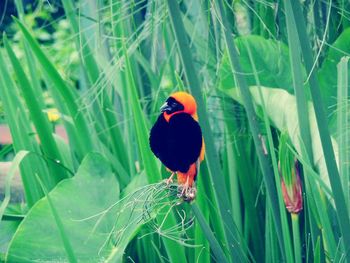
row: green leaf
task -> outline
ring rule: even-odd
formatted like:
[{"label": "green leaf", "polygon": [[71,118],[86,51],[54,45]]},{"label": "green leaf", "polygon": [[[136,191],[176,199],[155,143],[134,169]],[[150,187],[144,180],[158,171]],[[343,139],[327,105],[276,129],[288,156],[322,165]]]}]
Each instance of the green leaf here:
[{"label": "green leaf", "polygon": [[[91,96],[91,102],[94,109],[91,113],[96,121],[95,127],[97,131],[97,135],[101,138],[105,134],[109,135],[108,140],[105,144],[112,149],[113,153],[117,156],[124,169],[129,172],[128,161],[129,163],[128,156],[124,153],[127,151],[118,123],[115,109],[113,103],[112,97],[107,90],[106,85],[104,82],[104,76],[101,72],[98,62],[101,62],[101,67],[107,72],[111,71],[108,63],[102,63],[101,61],[106,59],[103,55],[102,48],[92,48],[93,44],[91,43],[102,43],[101,34],[97,31],[98,25],[94,22],[90,21],[91,25],[81,25],[80,17],[76,14],[75,9],[74,2],[67,0],[63,0],[62,2],[65,13],[70,24],[77,50],[79,50],[81,63],[80,63],[87,77],[88,85],[90,92],[95,89],[95,96]],[[91,10],[92,14],[87,13],[88,16],[99,16],[98,11],[96,12]],[[129,177],[121,177],[122,183],[129,181]],[[85,5],[82,9],[85,14],[89,9],[84,10]]]},{"label": "green leaf", "polygon": [[215,189],[221,189],[218,191],[214,191],[215,195],[215,204],[219,209],[223,224],[225,228],[224,230],[227,249],[229,250],[232,260],[236,259],[242,261],[246,260],[243,247],[247,244],[240,242],[240,235],[232,219],[232,214],[230,208],[229,197],[226,190],[224,178],[222,174],[218,156],[217,157],[214,141],[214,137],[211,130],[204,102],[201,88],[201,84],[199,81],[198,72],[196,72],[194,65],[193,57],[190,51],[190,47],[182,19],[178,3],[174,1],[167,0],[167,4],[170,18],[175,37],[187,82],[190,89],[197,102],[198,107],[197,110],[199,118],[199,122],[202,128],[204,138],[206,146],[206,163],[208,167],[210,177],[213,185],[215,185]]},{"label": "green leaf", "polygon": [[[141,108],[138,98],[137,90],[135,81],[130,61],[126,51],[125,43],[123,43],[123,48],[125,56],[126,70],[126,80],[129,87],[128,90],[128,97],[130,98],[131,110],[134,116],[134,123],[136,134],[137,143],[139,147],[139,150],[145,171],[149,182],[154,183],[162,179],[154,156],[150,153],[149,148],[147,120]],[[163,241],[164,241],[167,252],[172,260],[178,259],[181,263],[182,262],[186,261],[184,249],[180,245],[175,243],[170,240],[164,238]],[[168,220],[166,220],[164,224],[168,227],[172,226],[176,224],[176,219],[173,213],[170,213]],[[162,221],[158,221],[159,223]]]},{"label": "green leaf", "polygon": [[[29,73],[31,78],[31,83],[37,97],[37,101],[38,101],[41,108],[44,108],[45,103],[44,100],[43,93],[41,88],[40,81],[39,77],[37,73],[37,67],[36,62],[30,49],[26,41],[22,41],[25,55],[27,64],[28,64]],[[15,3],[19,18],[23,23],[24,20],[24,11],[23,2],[19,0],[15,0]]]},{"label": "green leaf", "polygon": [[[222,21],[221,25],[223,29],[225,42],[228,52],[232,72],[235,76],[237,81],[237,86],[242,96],[243,105],[245,109],[255,148],[259,163],[259,166],[263,176],[267,192],[268,199],[272,207],[273,217],[282,254],[282,258],[291,260],[285,253],[285,249],[286,245],[282,236],[282,229],[285,229],[284,224],[282,225],[280,214],[280,209],[281,203],[278,198],[278,190],[276,189],[275,180],[274,172],[271,167],[269,158],[264,152],[264,148],[261,140],[259,136],[261,135],[259,125],[248,85],[244,76],[241,74],[242,70],[239,59],[239,55],[235,44],[232,37],[231,27],[228,21],[227,14],[227,10],[223,8],[225,3],[219,1],[215,1],[215,6],[219,14],[219,16]],[[254,67],[254,76],[258,82],[259,87],[261,83],[256,75],[256,67]],[[272,167],[276,168],[276,164]],[[248,54],[251,54],[250,49]]]},{"label": "green leaf", "polygon": [[91,83],[95,83],[98,79],[99,75],[99,69],[97,63],[94,58],[93,53],[85,36],[85,31],[81,32],[79,23],[78,18],[75,11],[74,2],[67,0],[63,0],[62,2],[66,15],[69,20],[74,36],[74,40],[76,41],[77,50],[81,50],[82,60],[82,65],[85,69]]},{"label": "green leaf", "polygon": [[[320,90],[322,95],[322,98],[326,107],[328,115],[329,115],[333,112],[334,108],[333,106],[337,103],[337,78],[335,77],[337,74],[337,66],[340,61],[342,57],[350,53],[350,28],[343,31],[334,43],[332,43],[328,50],[327,56],[323,62],[321,67],[318,72],[318,78],[320,86]],[[333,114],[330,121],[331,127],[330,127],[333,132],[332,128],[334,128],[332,124],[335,124],[336,117]],[[348,86],[348,93],[350,92]]]},{"label": "green leaf", "polygon": [[228,261],[219,243],[215,237],[208,224],[204,216],[199,208],[196,204],[192,204],[192,209],[198,221],[198,222],[203,230],[204,234],[207,238],[209,242],[214,255],[217,262],[228,262]]},{"label": "green leaf", "polygon": [[0,262],[4,262],[5,260],[5,255],[9,244],[18,227],[19,223],[18,221],[0,221]]},{"label": "green leaf", "polygon": [[14,176],[16,171],[18,170],[19,166],[22,161],[27,155],[30,152],[26,151],[23,151],[23,150],[18,152],[12,162],[11,167],[8,174],[6,178],[5,187],[5,196],[0,206],[0,220],[1,220],[6,208],[10,201],[11,197],[11,186],[12,180]]},{"label": "green leaf", "polygon": [[[312,172],[315,173],[312,169],[308,170],[307,186],[310,185],[310,189],[307,193],[307,196],[312,196],[312,199],[316,199],[315,211],[321,219],[322,228],[329,230],[324,235],[329,248],[329,255],[333,257],[334,240],[330,226],[328,215],[325,211],[324,201],[321,197],[318,186],[319,183],[321,189],[327,194],[329,198],[334,197],[329,194],[330,185],[319,136],[317,129],[317,124],[315,118],[315,114],[311,102],[309,102],[309,118],[310,122],[312,153],[313,151],[314,162],[313,166],[317,169],[319,175],[313,176]],[[291,139],[291,141],[300,156],[305,156],[305,146],[301,145],[298,118],[296,108],[296,97],[281,89],[273,89],[264,87],[260,87],[265,105],[265,110],[271,122],[271,124],[281,131],[285,131]],[[259,87],[250,87],[251,94],[258,112],[261,112],[261,98],[259,92]],[[240,103],[241,99],[236,89],[231,89],[228,93]],[[332,139],[333,146],[337,157],[338,147],[336,141]],[[303,164],[306,168],[311,167],[311,165],[307,166],[307,162],[303,162]]]},{"label": "green leaf", "polygon": [[[46,116],[43,111],[38,100],[37,101],[37,96],[19,61],[5,36],[3,39],[4,43],[6,49],[19,83],[19,86],[28,109],[31,119],[35,125],[35,129],[39,137],[41,142],[41,146],[43,150],[45,157],[58,162],[62,162],[62,158],[58,150],[58,148],[53,138],[52,133],[52,129]],[[51,176],[44,177],[46,186],[51,189],[61,180],[67,178],[66,171],[61,168],[63,167],[57,166],[54,162],[49,162],[48,165],[50,172]]]},{"label": "green leaf", "polygon": [[[308,90],[304,84],[304,80],[302,72],[304,68],[302,67],[301,62],[301,56],[299,42],[297,41],[298,37],[297,32],[295,28],[295,21],[293,16],[286,16],[286,21],[288,37],[288,41],[291,67],[292,71],[294,94],[295,92],[297,107],[298,119],[300,134],[300,138],[303,142],[307,151],[308,157],[312,162],[312,153],[310,141],[310,129],[308,115],[309,117],[308,108],[307,95]],[[284,3],[287,8],[289,7],[290,3],[285,1]]]},{"label": "green leaf", "polygon": [[[301,156],[302,151],[300,143],[300,135],[297,112],[296,109],[296,100],[295,96],[282,89],[272,89],[268,87],[261,87],[263,97],[265,104],[265,109],[270,121],[278,130],[287,132],[293,145]],[[330,185],[321,144],[316,122],[314,110],[310,101],[308,105],[309,109],[309,121],[311,136],[311,141],[314,164],[324,183],[328,186]],[[257,112],[261,112],[262,104],[258,90],[258,87],[250,87],[250,91],[255,104],[257,107]],[[230,89],[226,93],[241,104],[242,100],[238,92],[234,89]],[[338,146],[335,140],[332,137],[332,142],[335,152],[336,157],[338,160]]]},{"label": "green leaf", "polygon": [[18,20],[14,18],[15,21],[19,27],[32,50],[34,55],[38,61],[41,67],[52,83],[64,100],[69,111],[71,117],[73,121],[76,126],[76,132],[80,136],[76,136],[77,142],[77,151],[81,158],[88,152],[89,152],[93,149],[93,145],[92,140],[86,119],[76,102],[76,95],[73,91],[63,79],[60,75],[55,67],[40,47],[38,43],[29,32],[27,28]]},{"label": "green leaf", "polygon": [[55,134],[53,134],[53,137],[56,143],[62,157],[65,168],[71,173],[68,173],[68,177],[71,177],[71,174],[74,170],[73,162],[74,158],[75,157],[71,155],[70,145],[67,144],[59,135]]},{"label": "green leaf", "polygon": [[343,57],[338,65],[338,78],[337,111],[337,139],[339,146],[339,171],[343,188],[345,199],[349,211],[349,184],[350,172],[349,168],[350,154],[349,155],[350,139],[349,141],[350,136],[349,123],[350,123],[349,98],[348,96],[349,92],[348,80],[349,76],[348,72],[349,62],[348,64],[349,57]]},{"label": "green leaf", "polygon": [[[38,144],[33,136],[31,135],[32,129],[27,115],[20,99],[17,88],[14,82],[11,78],[4,59],[0,51],[0,95],[5,113],[6,120],[10,129],[15,152],[18,153],[22,150],[39,153],[40,149]],[[48,173],[46,165],[40,157],[32,155],[22,162],[20,167],[21,171],[21,176],[25,193],[26,200],[29,207],[30,207],[38,200],[42,197],[42,192],[35,178],[35,173],[42,175],[47,175]]]},{"label": "green leaf", "polygon": [[[279,187],[281,184],[280,175],[278,169],[278,163],[274,145],[272,131],[270,122],[266,112],[264,100],[261,90],[260,81],[258,76],[255,62],[251,52],[251,49],[249,45],[247,45],[247,49],[249,57],[250,58],[254,74],[258,87],[259,96],[262,102],[262,107],[263,119],[268,141],[267,145],[269,150],[272,164],[272,168],[275,180],[276,190],[271,187],[271,182],[265,174],[265,183],[268,188],[268,191],[273,193],[275,190],[278,198],[276,201],[271,201],[273,207],[277,200],[278,201],[281,223],[283,239],[284,248],[283,249],[283,253],[285,256],[287,262],[293,262],[293,257],[291,241],[289,229],[287,220],[287,216],[283,200],[281,188]],[[267,172],[265,167],[265,171],[263,174]],[[250,89],[247,86],[246,89]],[[260,160],[262,159],[260,156]]]},{"label": "green leaf", "polygon": [[[313,70],[313,62],[316,60],[313,57],[310,41],[308,35],[301,5],[299,2],[287,0],[291,7],[286,6],[286,15],[293,16],[296,23],[295,27],[298,33],[298,38],[306,69],[310,74],[309,80],[310,84],[310,92],[313,104],[318,129],[320,138],[325,161],[333,193],[335,206],[337,211],[337,218],[343,238],[344,250],[349,252],[350,248],[350,232],[347,230],[350,229],[350,224],[349,213],[346,204],[339,175],[339,171],[336,163],[335,150],[333,147],[329,131],[327,118],[324,110],[324,106],[321,95],[321,90],[315,73]],[[350,263],[350,253],[346,253],[346,260]]]},{"label": "green leaf", "polygon": [[[52,203],[60,217],[65,229],[69,234],[69,239],[75,254],[78,260],[84,262],[97,262],[103,258],[112,245],[108,243],[109,237],[109,233],[113,228],[116,216],[115,211],[105,214],[103,218],[95,217],[88,220],[83,220],[101,212],[117,202],[119,198],[119,186],[111,170],[108,162],[99,154],[89,154],[83,161],[75,177],[63,181],[56,186],[49,194]],[[43,262],[61,261],[67,257],[63,246],[57,226],[51,212],[47,198],[45,197],[38,202],[29,212],[19,227],[17,232],[12,241],[9,248],[7,258],[8,262],[28,262],[40,259]]]},{"label": "green leaf", "polygon": [[[247,46],[249,45],[250,51],[254,59],[257,74],[259,79],[260,85],[275,88],[281,88],[294,93],[291,71],[291,67],[289,61],[289,51],[287,46],[283,42],[270,39],[266,39],[259,36],[251,35],[247,36],[237,37],[234,42],[240,55],[239,60],[248,85],[250,86],[257,85],[257,83],[250,60]],[[235,77],[231,70],[230,63],[227,52],[223,56],[219,71],[219,87],[223,90],[236,87]]]},{"label": "green leaf", "polygon": [[322,262],[321,259],[321,252],[320,237],[318,237],[316,243],[314,251],[314,262]]},{"label": "green leaf", "polygon": [[63,223],[62,222],[61,218],[52,202],[50,195],[48,195],[48,192],[46,188],[42,182],[39,176],[36,176],[36,177],[40,184],[43,190],[53,217],[55,221],[57,228],[59,231],[60,237],[69,262],[74,263],[78,262],[77,261],[74,251],[73,251],[71,243],[69,237],[68,239],[68,234]]}]

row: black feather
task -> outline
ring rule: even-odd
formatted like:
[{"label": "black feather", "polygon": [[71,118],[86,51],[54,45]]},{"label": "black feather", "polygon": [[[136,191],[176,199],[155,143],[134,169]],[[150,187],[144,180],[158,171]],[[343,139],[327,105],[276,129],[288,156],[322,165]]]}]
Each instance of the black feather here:
[{"label": "black feather", "polygon": [[180,113],[172,116],[168,124],[162,113],[158,118],[151,130],[150,135],[150,146],[152,151],[161,161],[166,167],[173,171],[187,172],[191,164],[195,163],[198,159],[202,148],[202,134],[201,129],[197,121],[195,121],[188,113]]}]

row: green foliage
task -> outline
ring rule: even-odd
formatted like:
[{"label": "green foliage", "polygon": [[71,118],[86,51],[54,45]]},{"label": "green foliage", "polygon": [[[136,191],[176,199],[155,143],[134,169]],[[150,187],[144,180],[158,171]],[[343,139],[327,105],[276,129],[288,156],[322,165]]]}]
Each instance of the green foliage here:
[{"label": "green foliage", "polygon": [[282,132],[279,141],[279,151],[280,169],[280,173],[289,191],[291,190],[291,188],[295,182],[296,178],[294,177],[295,172],[293,172],[294,168],[295,158],[291,150],[289,149],[290,145],[290,141],[287,133]]},{"label": "green foliage", "polygon": [[[248,35],[235,38],[235,44],[240,55],[239,60],[248,85],[251,86],[257,85],[257,83],[249,56],[247,46],[249,45],[256,67],[256,71],[259,79],[260,85],[275,88],[279,88],[284,89],[293,94],[293,88],[291,72],[291,67],[289,61],[289,51],[287,46],[281,41],[270,39],[266,39],[260,36],[252,35]],[[224,89],[236,87],[235,77],[230,70],[228,55],[225,53],[221,63],[219,74],[219,88]]]},{"label": "green foliage", "polygon": [[[337,75],[337,66],[341,59],[341,58],[350,53],[350,27],[341,33],[334,43],[331,44],[332,48],[329,48],[329,51],[326,55],[318,74],[320,86],[322,94],[322,98],[326,106],[328,116],[331,115],[330,122],[331,126],[329,127],[334,129],[334,126],[336,118],[336,114],[332,114],[334,111],[334,106],[338,104],[336,100],[337,96],[337,78],[334,77]],[[349,92],[349,86],[348,89]]]},{"label": "green foliage", "polygon": [[[348,57],[350,36],[348,19],[349,5],[342,2],[313,1],[235,1],[232,5],[224,1],[144,1],[62,1],[62,7],[55,2],[40,1],[36,4],[24,6],[22,1],[15,0],[18,16],[7,28],[8,39],[4,38],[0,50],[0,112],[11,131],[13,147],[7,146],[0,151],[1,158],[14,149],[14,157],[6,181],[4,198],[0,206],[0,261],[15,262],[52,261],[103,262],[247,262],[337,262],[349,260],[349,156]],[[199,119],[206,145],[206,157],[200,168],[197,181],[197,198],[190,205],[178,198],[177,184],[166,185],[161,180],[169,175],[149,149],[148,140],[149,129],[159,114],[158,108],[171,93],[178,90],[190,91],[197,100]],[[285,208],[278,165],[280,161],[285,184],[293,185],[292,168],[295,157],[302,165],[303,212],[291,215]],[[11,183],[18,169],[21,176],[25,198],[23,206],[12,200]],[[51,123],[49,113],[53,108],[58,111],[57,120]],[[63,128],[68,136],[65,140],[57,131]]]},{"label": "green foliage", "polygon": [[[104,248],[104,243],[108,240],[109,234],[113,227],[114,220],[117,214],[113,213],[109,213],[104,217],[99,220],[99,217],[88,218],[95,215],[108,208],[119,200],[118,184],[107,162],[100,155],[94,154],[90,154],[83,161],[74,177],[66,180],[56,186],[54,190],[46,197],[39,201],[30,211],[21,224],[10,245],[7,257],[9,262],[24,261],[29,262],[39,257],[44,261],[64,259],[66,255],[60,234],[59,227],[56,223],[49,205],[49,197],[51,200],[52,206],[54,206],[64,226],[64,231],[68,237],[75,254],[81,260],[95,262],[102,257],[106,257],[106,250],[111,249],[110,245]],[[33,228],[33,223],[38,226]]]}]

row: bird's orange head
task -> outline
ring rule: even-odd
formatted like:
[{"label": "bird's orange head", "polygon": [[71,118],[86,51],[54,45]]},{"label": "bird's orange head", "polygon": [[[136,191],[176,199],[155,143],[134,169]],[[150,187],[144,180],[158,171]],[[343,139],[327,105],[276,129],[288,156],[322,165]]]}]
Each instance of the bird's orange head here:
[{"label": "bird's orange head", "polygon": [[196,102],[194,98],[191,94],[184,92],[176,92],[172,94],[171,94],[164,104],[160,109],[163,114],[164,118],[169,122],[170,118],[174,115],[180,113],[185,113],[189,114],[196,120],[198,120],[197,114],[196,109],[197,111],[197,106]]}]

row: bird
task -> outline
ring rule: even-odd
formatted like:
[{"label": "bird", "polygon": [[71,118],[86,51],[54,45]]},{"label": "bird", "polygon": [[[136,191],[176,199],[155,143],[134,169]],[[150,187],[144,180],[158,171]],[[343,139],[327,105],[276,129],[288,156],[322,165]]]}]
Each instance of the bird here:
[{"label": "bird", "polygon": [[155,156],[164,164],[167,169],[171,173],[170,177],[166,180],[168,186],[173,180],[173,176],[177,173],[177,180],[181,195],[188,202],[194,199],[196,195],[196,189],[194,184],[199,170],[200,162],[204,161],[205,151],[205,145],[201,128],[198,122],[197,107],[196,101],[192,95],[186,92],[179,91],[170,95],[160,109],[160,115],[151,129],[149,139],[150,147]]}]

